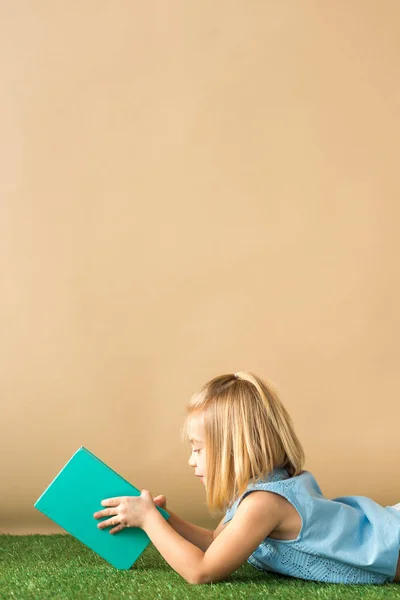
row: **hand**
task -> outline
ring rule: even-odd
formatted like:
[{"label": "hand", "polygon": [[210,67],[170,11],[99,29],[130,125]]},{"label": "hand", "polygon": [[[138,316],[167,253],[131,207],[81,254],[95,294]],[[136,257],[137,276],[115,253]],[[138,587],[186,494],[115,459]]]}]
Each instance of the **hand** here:
[{"label": "hand", "polygon": [[165,496],[166,495],[160,495],[158,496],[153,498],[154,503],[165,510],[167,510],[166,508],[166,504],[167,500]]},{"label": "hand", "polygon": [[103,510],[95,512],[93,516],[97,519],[108,516],[112,517],[98,524],[98,528],[101,529],[111,526],[115,526],[108,532],[111,534],[116,533],[127,527],[138,527],[143,528],[144,521],[148,515],[152,510],[156,510],[154,501],[149,491],[143,488],[140,496],[124,496],[105,499],[101,501],[102,506],[110,507]]}]

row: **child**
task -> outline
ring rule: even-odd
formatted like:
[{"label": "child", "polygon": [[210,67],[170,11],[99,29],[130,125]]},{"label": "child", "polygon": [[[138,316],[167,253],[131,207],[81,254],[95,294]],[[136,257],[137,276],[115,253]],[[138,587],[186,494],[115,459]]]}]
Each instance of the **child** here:
[{"label": "child", "polygon": [[[270,571],[307,580],[351,584],[362,583],[381,584],[400,580],[400,504],[383,507],[366,496],[349,496],[330,499],[324,497],[314,476],[303,468],[305,459],[303,449],[295,433],[291,418],[271,385],[248,371],[214,377],[192,396],[187,408],[188,413],[182,432],[192,443],[192,453],[189,462],[205,486],[207,506],[211,512],[227,509],[225,516],[214,532],[190,525],[172,513],[168,524],[203,550],[202,570],[192,582],[201,583],[214,582],[225,578],[245,561],[261,571]],[[213,536],[206,538],[206,530]]]},{"label": "child", "polygon": [[191,584],[222,581],[246,561],[261,571],[270,571],[307,580],[349,584],[381,584],[400,581],[400,504],[383,507],[366,496],[351,496],[329,499],[324,497],[313,475],[302,468],[305,460],[303,449],[294,431],[292,420],[273,388],[252,373],[241,372],[216,377],[205,384],[191,399],[187,408],[188,415],[182,432],[193,445],[189,463],[205,486],[207,507],[213,512],[217,509],[227,512],[214,532],[188,523],[170,511],[168,521],[156,509],[155,503],[166,508],[165,496],[153,498],[148,490],[143,490],[138,497],[116,497],[101,502],[110,508],[95,513],[94,517],[111,516],[110,520],[101,522],[98,527],[115,526],[109,533],[115,533],[126,527],[141,527],[171,567]]}]

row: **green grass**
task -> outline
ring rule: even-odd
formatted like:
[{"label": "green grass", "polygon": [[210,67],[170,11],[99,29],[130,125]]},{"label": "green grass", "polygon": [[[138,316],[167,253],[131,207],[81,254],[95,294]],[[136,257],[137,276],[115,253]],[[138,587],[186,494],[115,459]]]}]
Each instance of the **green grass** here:
[{"label": "green grass", "polygon": [[84,600],[99,599],[110,600],[141,599],[183,600],[194,598],[243,599],[272,598],[288,600],[313,600],[380,599],[385,600],[400,599],[400,585],[392,583],[383,585],[356,585],[330,584],[306,581],[277,574],[263,573],[246,563],[222,582],[200,585],[190,585],[171,568],[151,543],[138,559],[131,570],[124,571],[116,569],[92,551],[70,535],[57,534],[53,535],[26,535],[22,536],[0,535],[0,598],[26,600],[59,599]]}]

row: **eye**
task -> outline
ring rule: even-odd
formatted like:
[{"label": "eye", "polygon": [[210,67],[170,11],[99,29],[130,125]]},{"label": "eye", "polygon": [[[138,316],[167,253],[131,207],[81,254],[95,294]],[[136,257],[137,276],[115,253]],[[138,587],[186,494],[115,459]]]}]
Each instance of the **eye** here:
[{"label": "eye", "polygon": [[200,452],[201,449],[193,449],[193,452]]}]

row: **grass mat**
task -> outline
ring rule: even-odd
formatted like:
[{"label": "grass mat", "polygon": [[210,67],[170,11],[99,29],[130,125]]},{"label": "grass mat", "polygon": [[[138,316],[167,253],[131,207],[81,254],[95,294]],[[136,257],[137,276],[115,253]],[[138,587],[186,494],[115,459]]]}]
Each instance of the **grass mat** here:
[{"label": "grass mat", "polygon": [[392,583],[381,585],[353,585],[322,583],[302,580],[273,573],[263,573],[246,562],[224,581],[209,584],[191,585],[172,569],[151,542],[131,569],[126,571],[118,570],[70,535],[56,534],[52,535],[0,535],[0,599],[37,600],[78,600],[82,599],[105,600],[149,599],[176,600],[216,598],[233,600],[267,598],[290,600],[345,600],[349,599],[378,600],[400,599],[400,585]]}]

